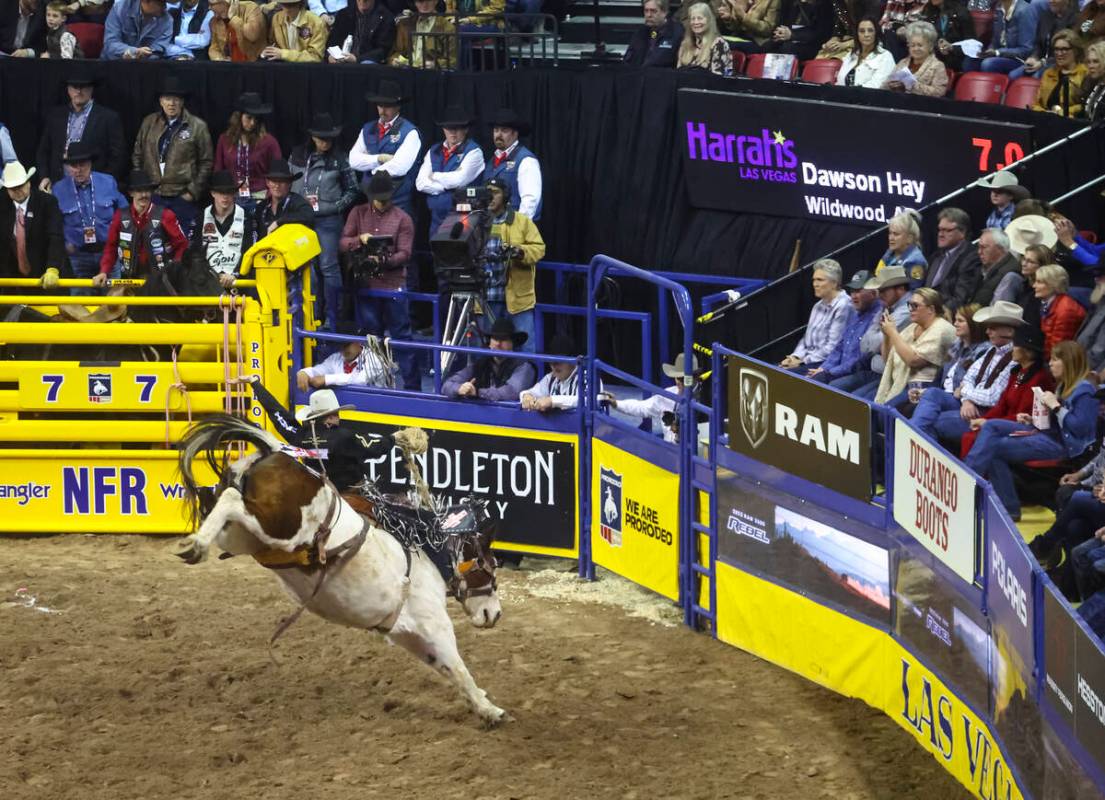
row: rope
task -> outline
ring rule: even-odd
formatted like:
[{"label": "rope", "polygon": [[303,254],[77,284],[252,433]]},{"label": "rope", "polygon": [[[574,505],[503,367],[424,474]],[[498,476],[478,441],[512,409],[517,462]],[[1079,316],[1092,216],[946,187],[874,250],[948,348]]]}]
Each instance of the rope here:
[{"label": "rope", "polygon": [[167,448],[171,446],[170,430],[172,395],[174,390],[179,392],[185,400],[188,422],[190,426],[193,420],[191,399],[188,388],[181,378],[177,357],[177,347],[173,346],[171,350],[174,379],[168,390],[166,395],[165,418],[166,423],[165,432],[165,444]]},{"label": "rope", "polygon": [[422,428],[408,427],[397,432],[392,436],[393,440],[401,449],[415,489],[416,508],[423,508],[431,510],[436,510],[435,502],[423,477],[414,456],[426,453],[428,446],[428,436]]}]

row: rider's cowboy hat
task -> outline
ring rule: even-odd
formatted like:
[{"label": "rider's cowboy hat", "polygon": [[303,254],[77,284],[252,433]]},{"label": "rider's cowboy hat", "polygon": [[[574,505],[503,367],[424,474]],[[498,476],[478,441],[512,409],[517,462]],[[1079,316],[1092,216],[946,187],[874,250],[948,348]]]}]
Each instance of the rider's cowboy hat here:
[{"label": "rider's cowboy hat", "polygon": [[350,410],[355,407],[350,404],[340,405],[333,390],[327,389],[320,389],[311,394],[308,406],[298,409],[295,414],[296,419],[302,423],[330,416],[344,410]]},{"label": "rider's cowboy hat", "polygon": [[[686,376],[685,369],[685,358],[682,352],[675,357],[674,364],[662,363],[662,372],[668,377],[674,379],[680,379]],[[699,365],[696,356],[692,355],[692,373],[697,373],[699,369]]]},{"label": "rider's cowboy hat", "polygon": [[997,301],[991,305],[978,310],[973,317],[973,321],[981,326],[994,325],[1007,325],[1016,327],[1024,324],[1024,309],[1017,304],[1007,301]]},{"label": "rider's cowboy hat", "polygon": [[1054,223],[1049,219],[1041,215],[1026,215],[1012,220],[1004,230],[1010,241],[1010,250],[1017,255],[1023,255],[1028,246],[1041,245],[1050,249],[1054,247],[1058,239]]}]

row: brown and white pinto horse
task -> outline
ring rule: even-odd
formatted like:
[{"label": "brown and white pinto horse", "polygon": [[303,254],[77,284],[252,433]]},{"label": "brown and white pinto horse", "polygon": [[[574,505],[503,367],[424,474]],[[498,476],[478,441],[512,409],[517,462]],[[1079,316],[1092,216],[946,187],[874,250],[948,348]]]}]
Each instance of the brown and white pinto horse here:
[{"label": "brown and white pinto horse", "polygon": [[[281,443],[274,436],[238,418],[219,414],[193,425],[181,442],[180,465],[181,478],[198,518],[200,489],[191,470],[194,458],[205,455],[221,479],[217,497],[196,533],[189,537],[178,555],[190,564],[203,561],[213,543],[231,555],[251,555],[270,568],[293,599],[310,612],[339,624],[378,631],[451,680],[476,713],[490,726],[502,720],[505,712],[491,703],[474,681],[459,654],[452,624],[446,609],[446,586],[435,565],[420,551],[412,554],[388,533],[372,525],[369,519],[355,512],[331,484],[280,451]],[[474,541],[467,543],[457,581],[463,590],[458,595],[473,624],[491,628],[502,614],[494,588],[494,562],[489,558],[489,542]],[[259,451],[228,466],[214,455],[233,441],[249,442]]]}]

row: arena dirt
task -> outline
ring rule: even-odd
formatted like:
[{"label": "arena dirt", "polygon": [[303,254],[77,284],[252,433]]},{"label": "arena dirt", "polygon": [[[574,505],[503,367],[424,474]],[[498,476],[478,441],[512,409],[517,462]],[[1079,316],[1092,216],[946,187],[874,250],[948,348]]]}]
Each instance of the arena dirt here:
[{"label": "arena dirt", "polygon": [[558,574],[554,561],[502,576],[505,618],[493,631],[478,631],[455,615],[462,651],[479,684],[515,718],[497,730],[484,731],[448,685],[374,634],[339,628],[306,615],[276,646],[279,667],[270,662],[266,644],[275,622],[292,607],[270,575],[244,558],[187,567],[169,555],[174,541],[166,538],[66,536],[0,539],[0,797],[10,800],[250,799],[477,798],[792,798],[957,800],[969,796],[884,715],[678,625],[678,616],[658,601],[642,605],[644,619],[624,611],[642,592],[610,578],[588,593]]}]

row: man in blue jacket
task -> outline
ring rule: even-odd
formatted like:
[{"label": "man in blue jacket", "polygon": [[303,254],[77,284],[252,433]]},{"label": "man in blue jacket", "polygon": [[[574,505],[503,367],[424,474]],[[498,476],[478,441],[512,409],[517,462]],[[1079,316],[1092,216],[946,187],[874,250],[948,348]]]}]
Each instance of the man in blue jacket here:
[{"label": "man in blue jacket", "polygon": [[[806,377],[836,386],[838,381],[847,378],[849,384],[862,385],[876,379],[877,375],[869,370],[872,353],[862,352],[861,339],[873,325],[877,325],[882,307],[876,291],[863,288],[870,277],[869,271],[863,270],[856,273],[846,285],[853,307],[853,311],[847,322],[840,342],[820,366],[808,372]],[[846,392],[853,387],[849,386],[837,386]]]},{"label": "man in blue jacket", "polygon": [[173,44],[173,20],[168,13],[165,0],[118,0],[112,8],[106,20],[101,60],[145,60],[166,58],[191,57],[189,52]]}]

